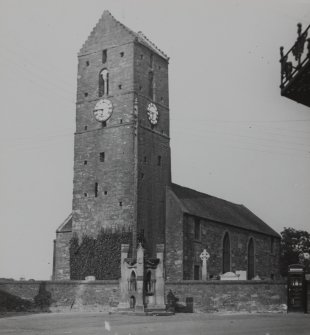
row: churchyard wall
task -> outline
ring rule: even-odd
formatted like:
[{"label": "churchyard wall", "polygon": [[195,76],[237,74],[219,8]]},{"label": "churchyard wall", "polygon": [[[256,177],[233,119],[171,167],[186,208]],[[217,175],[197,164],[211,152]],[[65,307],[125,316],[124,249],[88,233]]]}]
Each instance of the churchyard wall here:
[{"label": "churchyard wall", "polygon": [[267,312],[286,311],[287,295],[287,288],[285,282],[275,281],[206,281],[208,282],[190,280],[186,281],[170,282],[166,283],[166,295],[171,290],[174,296],[178,299],[178,303],[185,306],[186,302],[186,298],[192,297],[194,302],[194,311],[207,312]]},{"label": "churchyard wall", "polygon": [[93,281],[89,282],[83,281],[46,281],[42,282],[38,281],[28,281],[0,282],[0,312],[20,311],[33,311],[42,310],[47,312],[74,311],[109,311],[113,306],[117,306],[119,299],[119,280],[105,280],[103,281]]},{"label": "churchyard wall", "polygon": [[[19,311],[33,311],[40,310],[53,312],[72,311],[97,311],[108,312],[117,307],[119,300],[119,283],[116,279],[112,281],[57,281],[35,282],[0,282],[0,312]],[[193,298],[195,312],[286,312],[285,305],[287,301],[286,283],[275,281],[177,281],[166,282],[165,297],[171,291],[177,300],[177,304],[181,309],[186,303],[186,298]]]}]

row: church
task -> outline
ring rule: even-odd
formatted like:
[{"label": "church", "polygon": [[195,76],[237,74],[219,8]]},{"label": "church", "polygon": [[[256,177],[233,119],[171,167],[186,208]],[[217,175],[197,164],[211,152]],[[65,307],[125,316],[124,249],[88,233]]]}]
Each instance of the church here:
[{"label": "church", "polygon": [[138,250],[143,247],[145,258],[150,259],[151,269],[158,252],[162,252],[163,278],[169,281],[202,280],[202,262],[199,255],[205,250],[209,253],[207,280],[215,280],[225,273],[240,273],[243,280],[262,279],[275,279],[279,277],[280,236],[269,226],[243,205],[237,204],[173,183],[171,178],[170,129],[168,82],[169,57],[141,32],[136,33],[115,19],[109,12],[105,11],[78,54],[77,94],[76,101],[76,130],[74,136],[74,171],[72,212],[57,230],[54,242],[53,280],[82,280],[91,275],[97,280],[121,278],[121,259],[125,249],[131,259],[136,259]]}]

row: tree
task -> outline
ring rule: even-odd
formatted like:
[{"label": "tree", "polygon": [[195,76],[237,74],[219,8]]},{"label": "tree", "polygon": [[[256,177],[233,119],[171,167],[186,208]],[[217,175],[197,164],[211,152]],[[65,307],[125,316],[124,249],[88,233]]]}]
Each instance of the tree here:
[{"label": "tree", "polygon": [[301,230],[297,230],[289,227],[284,229],[281,233],[281,245],[280,268],[281,274],[286,277],[287,273],[289,264],[296,264],[300,263],[306,266],[306,269],[309,273],[309,260],[306,255],[310,253],[310,236],[309,232]]}]

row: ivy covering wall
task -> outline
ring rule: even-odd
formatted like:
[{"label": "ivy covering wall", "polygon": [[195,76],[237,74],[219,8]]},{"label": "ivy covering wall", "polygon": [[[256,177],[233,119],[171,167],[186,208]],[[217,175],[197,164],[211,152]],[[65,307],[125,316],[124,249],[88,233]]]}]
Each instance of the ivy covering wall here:
[{"label": "ivy covering wall", "polygon": [[132,238],[132,232],[114,232],[101,230],[96,239],[85,235],[79,243],[78,235],[74,235],[70,241],[70,276],[72,280],[84,280],[86,276],[95,276],[96,280],[115,279],[120,279],[120,271],[121,244],[131,244]]}]

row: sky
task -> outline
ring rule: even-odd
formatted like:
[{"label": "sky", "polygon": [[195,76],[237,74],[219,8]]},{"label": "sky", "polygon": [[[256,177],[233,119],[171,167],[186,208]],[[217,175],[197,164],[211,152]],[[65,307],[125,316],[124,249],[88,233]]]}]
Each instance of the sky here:
[{"label": "sky", "polygon": [[171,127],[172,177],[173,182],[246,206],[279,233],[286,226],[310,231],[310,177],[310,109],[280,96],[280,79],[279,48],[282,44],[287,51],[296,40],[298,21],[306,28],[310,22],[310,2],[306,0],[196,0],[189,1],[169,0],[148,1],[144,0],[43,0],[0,0],[0,95],[1,101],[0,118],[2,126],[0,139],[0,278],[50,279],[52,272],[53,240],[58,227],[71,212],[73,179],[73,136],[75,129],[75,113],[77,62],[77,53],[104,11],[109,9],[114,17],[135,31],[141,31],[170,57],[169,84]]}]

